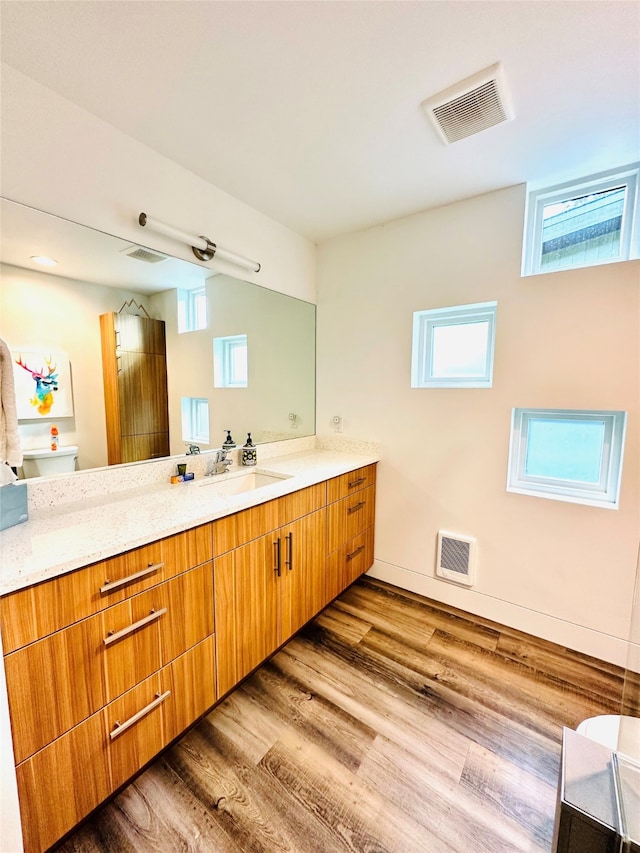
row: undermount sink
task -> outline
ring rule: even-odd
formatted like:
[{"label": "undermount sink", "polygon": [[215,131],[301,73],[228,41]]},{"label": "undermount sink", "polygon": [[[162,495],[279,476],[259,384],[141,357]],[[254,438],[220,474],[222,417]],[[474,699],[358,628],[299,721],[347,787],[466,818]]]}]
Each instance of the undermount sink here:
[{"label": "undermount sink", "polygon": [[227,474],[212,475],[197,481],[197,485],[202,486],[215,486],[218,493],[224,495],[235,495],[276,484],[290,478],[289,476],[258,472],[249,472],[241,475]]}]

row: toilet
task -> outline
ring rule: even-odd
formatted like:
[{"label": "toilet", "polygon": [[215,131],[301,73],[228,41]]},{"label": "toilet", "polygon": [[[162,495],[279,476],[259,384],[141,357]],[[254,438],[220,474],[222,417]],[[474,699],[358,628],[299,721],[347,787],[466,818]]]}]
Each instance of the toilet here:
[{"label": "toilet", "polygon": [[78,450],[78,446],[59,446],[57,450],[52,450],[48,448],[23,450],[23,474],[25,478],[49,476],[64,473],[70,473],[74,471]]}]

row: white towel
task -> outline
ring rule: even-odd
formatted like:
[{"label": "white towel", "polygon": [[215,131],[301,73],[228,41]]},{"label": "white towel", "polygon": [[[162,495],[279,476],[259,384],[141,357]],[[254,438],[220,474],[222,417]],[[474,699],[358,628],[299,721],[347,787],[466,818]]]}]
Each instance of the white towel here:
[{"label": "white towel", "polygon": [[13,362],[9,348],[5,341],[0,338],[0,463],[6,463],[14,468],[22,465],[23,457],[18,429],[18,425],[13,366]]}]

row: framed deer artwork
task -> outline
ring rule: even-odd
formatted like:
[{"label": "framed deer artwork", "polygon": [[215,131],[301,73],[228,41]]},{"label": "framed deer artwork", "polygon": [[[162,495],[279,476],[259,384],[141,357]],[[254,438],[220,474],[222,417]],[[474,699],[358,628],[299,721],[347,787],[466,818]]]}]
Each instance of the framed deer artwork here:
[{"label": "framed deer artwork", "polygon": [[17,416],[19,420],[48,419],[74,416],[70,365],[67,353],[31,349],[19,350],[12,349],[13,367],[16,397]]}]

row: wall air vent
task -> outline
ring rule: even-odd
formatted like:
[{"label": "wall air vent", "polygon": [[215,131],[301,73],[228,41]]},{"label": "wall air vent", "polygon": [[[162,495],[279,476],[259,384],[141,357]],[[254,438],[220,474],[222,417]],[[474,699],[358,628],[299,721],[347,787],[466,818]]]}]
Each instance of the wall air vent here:
[{"label": "wall air vent", "polygon": [[157,252],[138,246],[130,246],[123,252],[130,257],[147,263],[155,264],[166,260],[167,256],[161,253]]},{"label": "wall air vent", "polygon": [[475,582],[477,558],[477,542],[475,538],[439,531],[438,536],[438,542],[436,568],[436,576],[466,586],[472,586]]},{"label": "wall air vent", "polygon": [[510,120],[514,115],[502,65],[497,63],[424,101],[422,106],[433,123],[439,136],[446,145]]}]

